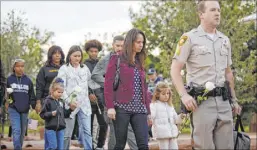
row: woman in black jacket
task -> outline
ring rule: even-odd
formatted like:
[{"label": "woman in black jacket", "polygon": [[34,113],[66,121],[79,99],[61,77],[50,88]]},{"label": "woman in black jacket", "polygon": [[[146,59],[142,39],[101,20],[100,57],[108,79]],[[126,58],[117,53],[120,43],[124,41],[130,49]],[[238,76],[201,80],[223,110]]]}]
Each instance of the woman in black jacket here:
[{"label": "woman in black jacket", "polygon": [[66,126],[65,122],[65,118],[68,118],[73,110],[76,108],[76,103],[70,103],[69,107],[71,107],[69,109],[65,109],[65,104],[61,99],[62,93],[63,95],[64,87],[63,83],[64,81],[60,78],[55,78],[50,86],[50,95],[46,97],[42,111],[40,113],[40,117],[45,120],[45,137],[44,135],[45,141],[45,150],[52,149],[50,150],[55,149],[62,150],[64,147],[64,130]]},{"label": "woman in black jacket", "polygon": [[[36,81],[36,93],[37,105],[43,104],[44,103],[44,99],[49,95],[49,87],[53,79],[57,76],[59,68],[64,64],[65,55],[64,54],[61,48],[61,47],[54,45],[55,46],[51,46],[48,51],[48,55],[47,60],[45,64],[40,70],[37,76]],[[37,110],[38,112],[41,110]]]}]

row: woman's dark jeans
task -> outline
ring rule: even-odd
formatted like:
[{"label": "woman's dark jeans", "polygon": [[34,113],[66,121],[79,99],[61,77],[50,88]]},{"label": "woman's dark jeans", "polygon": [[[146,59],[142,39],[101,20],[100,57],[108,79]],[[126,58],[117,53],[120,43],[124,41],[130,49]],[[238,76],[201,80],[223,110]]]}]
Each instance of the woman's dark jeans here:
[{"label": "woman's dark jeans", "polygon": [[115,150],[123,150],[125,147],[127,138],[128,126],[130,122],[136,138],[137,145],[139,149],[140,150],[147,150],[149,149],[148,144],[148,129],[147,118],[147,114],[134,113],[123,110],[125,109],[119,108],[115,108],[116,112],[116,118],[117,119],[113,120],[115,132],[116,140]]}]

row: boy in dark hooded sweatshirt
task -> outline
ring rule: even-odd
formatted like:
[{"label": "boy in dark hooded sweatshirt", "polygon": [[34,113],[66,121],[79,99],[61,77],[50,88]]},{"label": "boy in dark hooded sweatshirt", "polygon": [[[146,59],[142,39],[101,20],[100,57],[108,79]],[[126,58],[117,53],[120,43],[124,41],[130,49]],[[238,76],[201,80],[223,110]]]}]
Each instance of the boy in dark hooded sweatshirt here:
[{"label": "boy in dark hooded sweatshirt", "polygon": [[12,128],[12,132],[14,148],[15,150],[20,149],[22,149],[23,142],[26,129],[28,121],[28,112],[30,108],[30,104],[34,110],[35,106],[35,96],[33,86],[33,84],[30,78],[24,74],[24,67],[25,61],[22,59],[15,59],[14,63],[13,64],[13,74],[8,77],[7,80],[7,88],[11,88],[12,90],[13,91],[9,93],[9,98],[8,102],[9,104],[8,111]]}]

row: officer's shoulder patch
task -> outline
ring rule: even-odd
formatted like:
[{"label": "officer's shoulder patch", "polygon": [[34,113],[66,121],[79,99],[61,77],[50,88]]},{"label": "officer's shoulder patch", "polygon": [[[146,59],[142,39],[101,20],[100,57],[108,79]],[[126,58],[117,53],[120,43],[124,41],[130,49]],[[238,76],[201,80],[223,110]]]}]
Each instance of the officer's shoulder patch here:
[{"label": "officer's shoulder patch", "polygon": [[176,49],[175,54],[179,56],[180,54],[180,47],[177,43],[177,45]]},{"label": "officer's shoulder patch", "polygon": [[184,36],[183,34],[178,42],[175,53],[176,55],[180,55],[181,48],[185,43],[188,39],[188,36],[184,34]]},{"label": "officer's shoulder patch", "polygon": [[188,37],[189,36],[183,35],[180,39],[178,43],[179,46],[185,45],[183,44],[187,41]]}]

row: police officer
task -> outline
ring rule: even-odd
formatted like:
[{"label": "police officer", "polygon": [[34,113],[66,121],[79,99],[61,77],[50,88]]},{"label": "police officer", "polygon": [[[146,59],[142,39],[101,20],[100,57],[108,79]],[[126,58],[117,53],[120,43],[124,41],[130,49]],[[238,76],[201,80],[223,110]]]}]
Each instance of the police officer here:
[{"label": "police officer", "polygon": [[229,81],[232,95],[233,109],[235,113],[240,114],[241,109],[237,102],[234,89],[234,78],[230,67],[232,63],[231,56],[231,46],[228,37],[221,33],[216,28],[220,23],[220,7],[218,1],[200,1],[198,4],[198,10],[201,23],[198,27],[182,35],[177,46],[171,67],[171,74],[172,80],[179,94],[181,99],[187,110],[192,111],[191,118],[191,127],[192,145],[194,149],[234,149],[233,134],[233,120],[231,108],[228,100],[224,100],[220,94],[214,95],[209,95],[207,100],[202,101],[200,105],[197,106],[196,100],[186,92],[180,72],[185,64],[187,69],[187,84],[192,83],[199,85],[204,86],[206,82],[212,82],[217,87],[224,87],[225,80]]}]

